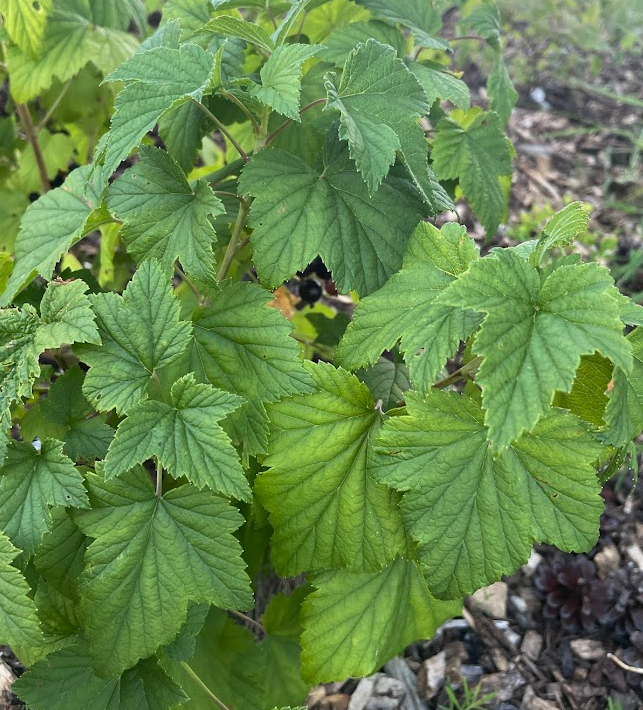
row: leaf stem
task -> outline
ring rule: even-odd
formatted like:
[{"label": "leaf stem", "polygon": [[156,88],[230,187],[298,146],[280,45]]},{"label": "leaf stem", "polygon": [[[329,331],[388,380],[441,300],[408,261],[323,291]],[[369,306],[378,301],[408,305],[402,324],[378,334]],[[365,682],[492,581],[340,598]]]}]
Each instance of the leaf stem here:
[{"label": "leaf stem", "polygon": [[255,135],[258,135],[260,131],[260,126],[253,114],[251,112],[240,99],[233,94],[227,91],[223,91],[222,95],[230,101],[236,104],[249,119],[253,125],[253,128]]},{"label": "leaf stem", "polygon": [[228,613],[241,621],[250,625],[256,630],[261,633],[266,634],[266,630],[262,624],[256,620],[242,613],[231,609],[227,609]]},{"label": "leaf stem", "polygon": [[156,466],[156,488],[155,493],[157,498],[162,498],[162,494],[163,492],[162,488],[163,474],[163,470],[160,462],[157,457]]},{"label": "leaf stem", "polygon": [[234,258],[241,247],[242,236],[250,206],[246,199],[242,199],[239,211],[232,235],[229,242],[225,253],[216,277],[217,281],[222,281],[226,276]]},{"label": "leaf stem", "polygon": [[188,287],[196,298],[198,304],[202,304],[202,296],[196,286],[180,267],[176,263],[175,267],[175,271],[181,279]]},{"label": "leaf stem", "polygon": [[432,388],[442,390],[458,381],[462,379],[471,379],[478,369],[482,361],[482,357],[476,357],[448,376],[432,385]]},{"label": "leaf stem", "polygon": [[231,710],[228,706],[223,703],[208,687],[187,662],[183,661],[182,660],[181,665],[189,676],[205,694],[209,699],[212,702],[221,710]]},{"label": "leaf stem", "polygon": [[55,111],[64,97],[71,84],[72,80],[73,79],[69,79],[65,84],[43,118],[39,123],[37,127],[37,131],[40,132],[47,124]]},{"label": "leaf stem", "polygon": [[224,124],[219,121],[206,106],[192,98],[191,100],[194,104],[198,106],[200,110],[204,113],[223,135],[230,141],[241,157],[244,162],[248,162],[249,159],[247,154],[236,140],[227,129]]},{"label": "leaf stem", "polygon": [[211,173],[205,177],[212,185],[216,185],[232,175],[239,173],[244,165],[244,160],[240,158],[225,165],[221,168]]},{"label": "leaf stem", "polygon": [[[287,119],[271,134],[267,137],[266,141],[266,145],[270,144],[280,133],[293,123],[293,119]],[[319,105],[327,102],[327,98],[320,98],[310,103],[303,107],[300,111],[300,116],[315,107]]]},{"label": "leaf stem", "polygon": [[472,41],[487,42],[486,38],[479,35],[461,35],[463,36],[458,36],[450,38],[447,42],[460,41]]},{"label": "leaf stem", "polygon": [[15,103],[15,108],[28,140],[33,150],[37,165],[43,194],[47,192],[51,189],[43,154],[38,140],[37,133],[32,120],[30,112],[26,104]]}]

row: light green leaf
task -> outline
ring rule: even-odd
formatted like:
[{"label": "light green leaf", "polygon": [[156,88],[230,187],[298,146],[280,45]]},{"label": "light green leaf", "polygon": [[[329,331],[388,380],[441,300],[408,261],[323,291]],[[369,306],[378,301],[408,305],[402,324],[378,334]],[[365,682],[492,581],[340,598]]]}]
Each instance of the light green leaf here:
[{"label": "light green leaf", "polygon": [[48,392],[48,396],[40,401],[40,409],[47,422],[63,429],[60,437],[65,443],[63,451],[73,460],[81,458],[91,460],[104,458],[115,432],[105,421],[104,416],[96,415],[94,409],[82,393],[82,385],[84,381],[84,374],[76,364],[53,383]]},{"label": "light green leaf", "polygon": [[439,12],[432,7],[431,3],[424,0],[406,0],[402,3],[385,0],[355,0],[361,5],[369,9],[375,17],[379,18],[391,24],[398,24],[410,29],[413,33],[416,45],[431,48],[444,48],[448,45],[434,36],[439,30],[442,24]]},{"label": "light green leaf", "polygon": [[180,306],[157,260],[147,260],[140,266],[122,296],[112,293],[91,295],[102,346],[85,345],[75,348],[79,358],[90,366],[83,388],[85,395],[99,411],[108,411],[114,408],[120,414],[126,412],[147,396],[147,388],[156,371],[177,359],[187,346],[191,331],[191,324],[179,320]]},{"label": "light green leaf", "polygon": [[449,286],[440,299],[444,303],[487,314],[473,346],[474,353],[483,357],[476,379],[482,390],[482,399],[490,439],[498,450],[505,447],[524,431],[529,431],[550,406],[555,391],[567,392],[571,389],[581,356],[598,352],[627,371],[632,367],[631,345],[623,336],[619,302],[609,296],[614,287],[610,272],[594,263],[584,264],[561,262],[542,275],[512,249],[504,249],[470,264],[469,270]]},{"label": "light green leaf", "polygon": [[98,675],[94,669],[85,643],[81,641],[77,644],[54,653],[36,664],[14,684],[14,691],[34,710],[168,710],[186,702],[188,698],[178,685],[172,681],[160,667],[155,659],[145,659],[120,676],[106,678]]},{"label": "light green leaf", "polygon": [[411,386],[406,364],[381,357],[373,366],[367,369],[358,371],[356,375],[361,381],[365,383],[371,392],[375,401],[381,401],[383,412],[398,406],[404,399],[404,394]]},{"label": "light green leaf", "polygon": [[[136,50],[138,43],[134,36],[118,29],[102,26],[94,20],[92,8],[89,2],[76,2],[72,0],[58,0],[49,16],[41,51],[37,59],[25,54],[18,47],[10,46],[7,51],[7,62],[11,79],[11,92],[16,101],[25,103],[33,99],[51,86],[55,78],[64,83],[73,77],[90,61],[103,73],[108,73],[132,55]],[[32,4],[27,0],[23,4]]]},{"label": "light green leaf", "polygon": [[158,122],[159,133],[168,151],[184,172],[189,173],[195,162],[204,137],[208,133],[209,120],[196,103],[190,101],[166,112],[161,116]]},{"label": "light green leaf", "polygon": [[385,45],[389,45],[395,48],[398,57],[403,58],[405,54],[405,41],[403,35],[394,27],[380,21],[370,21],[366,22],[354,22],[338,29],[331,33],[323,42],[325,48],[321,53],[321,59],[332,63],[342,69],[348,57],[358,44],[365,43],[370,37]]},{"label": "light green leaf", "polygon": [[443,66],[436,63],[422,62],[424,63],[412,62],[408,66],[422,86],[427,97],[428,102],[431,106],[437,99],[449,101],[462,110],[468,111],[470,106],[470,92],[466,83],[453,74],[444,70]]},{"label": "light green leaf", "polygon": [[250,489],[234,447],[218,422],[241,404],[241,398],[208,385],[196,383],[191,372],[174,383],[171,392],[171,403],[149,400],[140,403],[128,411],[128,417],[120,423],[105,460],[105,475],[107,479],[117,476],[155,456],[163,467],[175,478],[185,477],[199,488],[207,487],[223,494],[243,500],[251,499]]},{"label": "light green leaf", "polygon": [[279,113],[296,121],[300,122],[300,101],[302,70],[303,63],[317,54],[322,47],[315,45],[289,44],[278,47],[271,55],[260,71],[261,86],[253,85],[250,90],[250,94],[259,100],[263,104],[272,108]]},{"label": "light green leaf", "polygon": [[193,316],[193,338],[183,359],[185,371],[194,372],[200,381],[209,382],[218,388],[243,396],[247,402],[227,419],[232,435],[251,454],[266,453],[268,421],[264,405],[285,396],[312,391],[312,382],[302,363],[299,346],[290,336],[292,325],[276,309],[267,307],[273,295],[253,284],[225,281],[208,307],[196,310]]},{"label": "light green leaf", "polygon": [[12,566],[12,562],[19,552],[11,543],[5,535],[0,534],[0,625],[2,629],[1,635],[2,643],[10,645],[23,659],[33,650],[40,648],[43,642],[43,638],[38,619],[36,607],[30,595],[31,591],[27,582],[19,570]]},{"label": "light green leaf", "polygon": [[120,478],[105,482],[99,475],[89,474],[87,480],[93,510],[74,517],[85,534],[94,538],[85,555],[86,569],[82,578],[81,612],[93,659],[105,674],[117,674],[174,639],[186,618],[189,600],[234,609],[251,607],[253,603],[249,578],[245,575],[240,546],[233,533],[243,521],[237,509],[218,496],[186,485],[170,490],[157,499],[148,474],[141,467]]},{"label": "light green leaf", "polygon": [[139,162],[113,182],[107,193],[107,204],[112,213],[125,222],[121,234],[129,252],[138,262],[151,258],[158,259],[165,270],[173,273],[174,263],[178,259],[187,272],[204,281],[215,282],[213,244],[217,237],[209,218],[224,213],[224,207],[205,180],[198,180],[193,189],[179,166],[167,152],[153,147],[141,147]]},{"label": "light green leaf", "polygon": [[444,621],[461,613],[461,603],[437,601],[429,595],[424,578],[415,563],[407,560],[397,559],[380,572],[355,574],[345,571],[329,572],[315,576],[312,583],[318,588],[304,602],[302,613],[304,629],[302,636],[304,678],[311,683],[331,681],[348,676],[363,677],[371,674],[413,641],[423,638],[430,638]]},{"label": "light green leaf", "polygon": [[[563,407],[571,411],[582,419],[598,427],[603,427],[605,411],[608,400],[607,392],[613,373],[613,366],[610,361],[598,354],[582,356],[580,362],[572,388],[569,393],[558,392],[554,399],[555,406]],[[636,368],[636,352],[634,365]]]},{"label": "light green leaf", "polygon": [[638,327],[626,337],[632,347],[634,362],[631,371],[626,373],[623,368],[617,367],[614,372],[613,387],[608,395],[609,399],[605,413],[608,441],[615,446],[623,446],[639,435],[643,428],[643,328]]},{"label": "light green leaf", "polygon": [[361,44],[349,55],[338,87],[336,74],[329,74],[326,79],[328,98],[326,109],[339,111],[340,117],[340,138],[348,141],[351,156],[364,179],[371,194],[376,191],[399,155],[430,210],[435,214],[452,206],[450,199],[438,183],[428,165],[427,144],[417,119],[429,112],[429,107],[424,91],[416,78],[396,55],[395,49],[370,38],[365,44]]},{"label": "light green leaf", "polygon": [[81,476],[74,466],[72,461],[62,453],[63,443],[55,440],[44,440],[39,451],[26,442],[10,441],[5,462],[0,472],[0,527],[13,543],[25,552],[28,558],[34,553],[44,535],[50,528],[52,523],[50,508],[54,506],[88,507],[88,501]]},{"label": "light green leaf", "polygon": [[39,0],[39,2],[26,2],[22,0],[0,0],[0,11],[3,15],[4,25],[12,41],[25,53],[32,56],[37,56],[40,50],[48,16],[52,7],[52,0]]},{"label": "light green leaf", "polygon": [[177,49],[159,47],[135,55],[107,77],[105,81],[123,81],[130,82],[118,95],[115,102],[115,109],[105,148],[104,160],[106,173],[111,174],[154,125],[165,111],[189,100],[200,101],[209,84],[214,65],[214,56],[197,45],[188,43]]},{"label": "light green leaf", "polygon": [[255,489],[263,505],[268,509],[274,532],[272,540],[272,560],[279,573],[286,576],[308,571],[345,567],[355,571],[376,571],[397,555],[406,552],[407,544],[398,509],[398,499],[391,491],[373,482],[368,471],[369,451],[381,425],[381,417],[367,388],[353,376],[328,364],[307,367],[318,389],[316,393],[292,397],[268,406],[271,428],[268,456],[263,463],[271,468],[258,477]]},{"label": "light green leaf", "polygon": [[56,264],[64,253],[83,236],[85,226],[92,212],[100,203],[104,186],[99,171],[94,171],[91,180],[88,184],[90,166],[84,166],[71,172],[61,187],[52,190],[30,205],[21,221],[21,229],[16,241],[15,252],[15,265],[7,286],[0,300],[0,306],[9,304],[17,293],[38,274],[49,280]]},{"label": "light green leaf", "polygon": [[494,67],[488,78],[487,85],[487,90],[489,97],[489,108],[500,116],[502,122],[506,124],[510,117],[513,108],[518,100],[519,96],[513,85],[505,64],[503,56],[499,53],[495,60]]},{"label": "light green leaf", "polygon": [[431,156],[436,174],[442,180],[457,179],[464,194],[490,237],[494,234],[503,215],[505,200],[500,178],[511,173],[511,148],[503,132],[499,116],[493,113],[483,113],[473,108],[469,113],[460,117],[461,123],[454,119],[455,112],[438,123]]},{"label": "light green leaf", "polygon": [[268,54],[271,54],[275,49],[275,44],[264,28],[256,24],[242,19],[238,17],[222,15],[211,20],[203,27],[200,30],[200,32],[210,32],[221,35],[225,37],[236,37],[241,39],[254,45]]},{"label": "light green leaf", "polygon": [[428,223],[421,223],[409,242],[401,271],[394,275],[380,290],[361,300],[336,353],[337,360],[342,366],[352,369],[375,363],[383,351],[392,349],[396,342],[401,339],[401,347],[412,379],[418,388],[425,390],[431,386],[448,358],[453,356],[461,341],[466,339],[476,328],[482,318],[458,308],[434,303],[435,299],[478,257],[477,246],[467,235],[465,227],[449,222],[440,230]]},{"label": "light green leaf", "polygon": [[569,245],[578,235],[587,231],[589,222],[589,205],[585,203],[576,201],[569,204],[553,216],[547,223],[540,238],[530,260],[532,264],[538,265],[546,251],[555,247],[563,247]]},{"label": "light green leaf", "polygon": [[603,449],[575,416],[562,410],[550,410],[535,428],[498,456],[492,456],[481,409],[475,401],[464,395],[433,390],[424,399],[410,391],[406,395],[408,416],[392,417],[384,426],[373,467],[374,477],[388,485],[406,491],[401,505],[405,522],[412,537],[420,543],[419,555],[432,593],[441,598],[459,598],[514,571],[528,559],[532,542],[547,542],[567,551],[587,551],[595,544],[602,507],[598,480],[592,464]]},{"label": "light green leaf", "polygon": [[285,43],[290,31],[294,28],[300,17],[307,7],[311,2],[311,0],[292,0],[292,4],[285,17],[273,33],[271,37],[275,45],[282,45]]},{"label": "light green leaf", "polygon": [[77,279],[67,283],[49,282],[40,305],[41,317],[41,323],[36,333],[35,340],[36,345],[40,351],[52,348],[58,348],[63,344],[84,343],[82,342],[97,344],[101,342],[90,301],[86,293],[89,287],[84,281]]},{"label": "light green leaf", "polygon": [[391,175],[374,195],[370,196],[361,176],[356,171],[345,147],[331,131],[328,136],[322,167],[315,171],[299,158],[283,151],[274,149],[262,151],[252,158],[241,175],[240,191],[256,196],[250,211],[250,224],[254,230],[251,236],[255,260],[261,280],[270,286],[276,287],[313,261],[318,254],[331,270],[338,287],[343,293],[354,288],[362,295],[378,289],[400,266],[407,241],[423,215],[423,208],[409,182]]}]

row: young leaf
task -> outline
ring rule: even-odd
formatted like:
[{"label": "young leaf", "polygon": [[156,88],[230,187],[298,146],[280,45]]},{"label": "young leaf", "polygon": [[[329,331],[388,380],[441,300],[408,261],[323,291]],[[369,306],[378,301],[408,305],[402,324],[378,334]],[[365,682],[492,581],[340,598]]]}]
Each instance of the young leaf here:
[{"label": "young leaf", "polygon": [[28,557],[34,553],[44,535],[52,525],[50,510],[52,506],[88,507],[89,503],[81,475],[70,460],[62,452],[63,443],[55,440],[45,440],[38,451],[30,443],[10,441],[5,461],[0,473],[0,527],[16,546],[23,550]]},{"label": "young leaf", "polygon": [[100,338],[95,321],[96,317],[92,309],[90,300],[86,294],[89,287],[84,281],[78,279],[67,283],[50,282],[43,296],[40,307],[41,323],[35,335],[35,344],[39,351],[52,348],[59,348],[62,344],[85,343],[101,344]]},{"label": "young leaf", "polygon": [[312,579],[317,590],[308,596],[303,605],[302,661],[304,678],[311,683],[317,683],[348,675],[359,677],[370,675],[411,642],[421,638],[430,638],[444,621],[461,613],[461,601],[445,602],[433,599],[427,589],[424,578],[414,562],[398,558],[381,571],[373,573],[351,573],[347,571],[325,572]]},{"label": "young leaf", "polygon": [[510,118],[511,112],[517,101],[519,96],[513,85],[503,58],[499,53],[495,60],[494,68],[489,76],[487,84],[487,89],[490,101],[489,106],[490,110],[499,115],[502,121],[506,124]]},{"label": "young leaf", "polygon": [[179,320],[180,307],[157,260],[144,261],[122,296],[112,293],[98,294],[91,297],[102,342],[101,346],[83,345],[75,349],[79,357],[90,366],[83,388],[85,395],[99,411],[108,411],[113,408],[120,414],[126,412],[147,396],[146,390],[156,370],[175,361],[186,348],[191,332],[191,324]]},{"label": "young leaf", "polygon": [[251,95],[258,99],[263,104],[272,108],[281,114],[296,121],[301,121],[299,113],[302,71],[303,63],[317,54],[322,47],[316,45],[291,44],[278,47],[270,56],[267,62],[260,70],[261,86],[253,85],[250,90]]},{"label": "young leaf", "polygon": [[397,56],[394,48],[370,39],[364,44],[360,44],[349,56],[338,86],[336,74],[329,74],[325,81],[328,94],[327,109],[336,110],[340,115],[339,137],[348,142],[351,157],[365,180],[370,195],[375,193],[399,155],[430,210],[435,214],[450,207],[452,203],[428,167],[427,144],[417,119],[430,111],[423,89],[417,79]]},{"label": "young leaf", "polygon": [[163,467],[176,478],[185,477],[199,488],[207,487],[223,494],[243,500],[251,499],[250,489],[234,448],[218,422],[242,403],[241,398],[208,385],[196,383],[192,373],[176,381],[171,390],[171,403],[150,400],[141,402],[128,411],[128,417],[120,423],[105,460],[105,477],[109,479],[119,475],[155,456]]},{"label": "young leaf", "polygon": [[578,235],[587,231],[589,220],[589,206],[585,203],[576,201],[571,203],[557,213],[547,222],[530,260],[532,264],[538,265],[545,252],[551,248],[568,246]]},{"label": "young leaf", "polygon": [[24,53],[34,57],[39,54],[48,16],[52,8],[52,0],[39,0],[39,2],[23,2],[19,0],[0,0],[0,11],[3,16],[5,28],[11,39]]},{"label": "young leaf", "polygon": [[271,54],[275,49],[275,44],[266,31],[261,26],[251,22],[246,21],[238,17],[222,15],[211,20],[199,31],[204,32],[210,32],[227,37],[236,37],[256,46],[268,54]]},{"label": "young leaf", "polygon": [[56,264],[64,253],[83,236],[86,225],[92,212],[100,203],[103,190],[105,185],[98,171],[94,171],[89,182],[90,166],[84,166],[71,172],[61,187],[52,190],[30,205],[24,215],[15,247],[15,265],[5,290],[0,299],[0,306],[8,305],[19,291],[25,286],[38,274],[49,280]]},{"label": "young leaf", "polygon": [[476,245],[466,234],[466,229],[460,225],[447,223],[439,230],[429,223],[420,223],[408,244],[402,270],[396,274],[377,292],[361,300],[336,353],[337,362],[351,370],[375,363],[383,351],[390,350],[399,339],[413,381],[417,388],[424,390],[430,387],[448,358],[453,355],[459,344],[473,332],[481,320],[479,315],[433,302],[478,256]]},{"label": "young leaf", "polygon": [[271,38],[276,45],[283,45],[286,41],[287,37],[306,8],[311,2],[311,0],[293,0],[291,8],[287,12],[285,17],[273,33]]},{"label": "young leaf", "polygon": [[165,111],[189,100],[200,101],[209,84],[214,65],[214,56],[195,44],[187,43],[176,49],[160,47],[136,54],[107,77],[105,81],[123,81],[130,82],[118,95],[115,102],[115,109],[105,148],[105,173],[111,174],[151,128]]},{"label": "young leaf", "polygon": [[187,371],[193,371],[199,380],[212,383],[215,387],[243,396],[246,402],[226,420],[232,431],[233,438],[243,444],[250,454],[266,453],[268,421],[264,405],[285,396],[312,391],[312,383],[300,358],[300,347],[290,336],[293,327],[275,308],[266,308],[273,295],[253,284],[224,281],[208,307],[196,310],[193,316],[193,336],[185,356],[181,361]]},{"label": "young leaf", "polygon": [[43,638],[38,619],[36,606],[30,595],[31,590],[23,575],[11,563],[20,551],[15,548],[4,534],[0,534],[0,623],[2,630],[2,643],[10,644],[16,653],[20,653],[22,658],[26,658],[30,651],[40,648],[43,642]]},{"label": "young leaf", "polygon": [[382,401],[382,408],[385,412],[398,406],[404,399],[404,394],[411,386],[407,368],[404,363],[391,360],[382,357],[370,368],[355,373],[359,379],[366,384],[376,401]]},{"label": "young leaf", "polygon": [[120,478],[108,481],[89,473],[87,479],[93,510],[74,517],[83,532],[94,539],[85,555],[86,569],[82,577],[81,611],[93,659],[105,674],[118,674],[174,639],[186,617],[189,600],[234,609],[251,607],[253,603],[249,579],[245,573],[239,544],[232,534],[243,523],[239,512],[223,499],[209,492],[201,492],[189,484],[170,490],[157,499],[149,477],[143,469],[137,468]]},{"label": "young leaf", "polygon": [[484,358],[475,380],[482,387],[482,399],[490,439],[497,449],[505,447],[525,430],[530,430],[550,406],[555,391],[569,392],[582,356],[598,352],[628,371],[633,364],[630,343],[623,336],[619,302],[610,296],[613,281],[608,271],[594,263],[584,264],[561,262],[542,275],[523,258],[510,249],[505,249],[471,264],[469,270],[449,286],[440,298],[441,302],[487,314],[473,346],[474,353]]},{"label": "young leaf", "polygon": [[374,16],[392,24],[402,25],[412,31],[416,45],[431,48],[445,48],[446,43],[434,36],[442,25],[439,12],[428,3],[423,0],[407,0],[403,3],[396,2],[389,0],[355,0],[361,5],[369,9]]},{"label": "young leaf", "polygon": [[473,108],[468,114],[462,115],[459,122],[452,117],[443,119],[438,124],[431,154],[434,169],[438,177],[444,180],[457,179],[465,196],[470,202],[475,213],[490,237],[495,234],[504,210],[505,199],[499,177],[511,174],[511,148],[503,132],[500,117],[492,113],[483,113]]},{"label": "young leaf", "polygon": [[158,259],[165,271],[172,271],[177,258],[187,272],[204,281],[215,282],[213,244],[217,238],[209,218],[224,213],[224,207],[205,180],[198,180],[193,189],[179,166],[167,152],[153,147],[141,147],[139,162],[111,185],[107,193],[107,204],[112,213],[125,222],[121,234],[129,252],[138,262],[151,258]]},{"label": "young leaf", "polygon": [[626,444],[639,435],[643,428],[643,328],[638,327],[626,337],[632,347],[634,362],[631,371],[626,373],[623,368],[617,367],[614,372],[613,387],[608,395],[609,399],[605,413],[605,419],[607,427],[607,438],[609,442],[618,447]]},{"label": "young leaf", "polygon": [[268,406],[272,428],[268,457],[263,461],[271,469],[259,475],[255,488],[263,504],[269,510],[274,531],[272,542],[272,561],[281,575],[295,575],[302,571],[345,567],[355,571],[376,571],[397,555],[406,552],[407,543],[399,515],[397,495],[372,481],[368,469],[369,450],[381,424],[381,417],[367,388],[353,376],[326,364],[307,367],[318,389],[316,393],[292,397]]},{"label": "young leaf", "polygon": [[406,491],[401,505],[405,522],[412,537],[421,543],[419,551],[431,592],[439,598],[450,599],[459,598],[514,571],[528,559],[532,542],[547,542],[567,551],[587,551],[595,544],[602,507],[599,483],[592,465],[602,449],[576,417],[562,410],[551,410],[532,431],[496,457],[491,454],[482,411],[476,402],[464,395],[433,390],[423,399],[411,391],[406,394],[407,416],[389,418],[383,429],[373,466],[373,476],[387,485]]},{"label": "young leaf", "polygon": [[409,182],[391,175],[374,195],[369,195],[362,178],[355,170],[346,148],[332,130],[328,136],[321,168],[314,170],[298,157],[277,149],[264,150],[252,158],[241,174],[240,191],[256,197],[251,207],[250,224],[254,229],[251,239],[255,260],[260,277],[266,284],[276,287],[313,261],[319,254],[331,271],[339,289],[344,292],[355,288],[362,295],[376,290],[401,266],[404,249],[411,234],[423,216],[424,210]]},{"label": "young leaf", "polygon": [[142,660],[133,668],[118,676],[100,677],[94,669],[85,643],[81,641],[75,645],[56,652],[36,664],[14,684],[13,688],[20,698],[26,702],[32,710],[168,710],[186,702],[188,698],[178,685],[172,681],[160,667],[155,659]]}]

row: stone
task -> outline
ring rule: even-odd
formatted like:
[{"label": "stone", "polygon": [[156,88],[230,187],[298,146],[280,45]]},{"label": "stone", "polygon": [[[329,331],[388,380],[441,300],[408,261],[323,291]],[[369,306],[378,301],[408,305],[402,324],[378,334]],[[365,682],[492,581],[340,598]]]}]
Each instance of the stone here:
[{"label": "stone", "polygon": [[397,679],[383,675],[376,680],[374,690],[374,695],[379,696],[387,696],[393,698],[403,698],[406,694],[406,689],[404,683]]},{"label": "stone", "polygon": [[528,561],[522,568],[523,573],[530,578],[535,573],[537,568],[543,560],[543,558],[540,554],[533,550]]},{"label": "stone", "polygon": [[522,699],[521,710],[559,710],[557,706],[549,702],[538,697],[531,686],[527,688],[527,689]]},{"label": "stone", "polygon": [[598,660],[605,657],[606,653],[604,648],[600,641],[592,639],[575,639],[570,642],[570,648],[575,655],[582,660]]},{"label": "stone", "polygon": [[631,544],[633,545],[628,546],[625,551],[626,555],[635,565],[641,569],[643,569],[643,552],[639,546],[635,544]]},{"label": "stone", "polygon": [[399,710],[401,702],[401,700],[399,699],[387,697],[371,697],[366,704],[365,710]]},{"label": "stone", "polygon": [[618,549],[615,545],[606,545],[601,551],[597,553],[593,559],[598,571],[600,577],[605,578],[612,572],[618,570],[621,564],[620,555]]},{"label": "stone", "polygon": [[371,677],[362,679],[355,690],[350,699],[348,710],[365,710],[367,702],[371,698],[375,686],[376,678]]},{"label": "stone", "polygon": [[503,672],[508,670],[510,665],[508,660],[505,655],[501,649],[497,647],[489,648],[489,654],[493,663],[498,671]]},{"label": "stone", "polygon": [[538,660],[544,644],[543,638],[540,634],[533,630],[528,630],[525,634],[520,647],[520,651],[529,658],[534,661]]},{"label": "stone", "polygon": [[497,582],[489,586],[477,590],[470,598],[472,608],[494,619],[506,619],[507,611],[508,585],[504,582]]},{"label": "stone", "polygon": [[320,707],[324,710],[348,710],[351,697],[347,694],[341,693],[333,693],[335,694],[328,695],[322,702]]},{"label": "stone", "polygon": [[430,700],[437,696],[445,682],[446,672],[446,657],[445,650],[424,661],[421,666],[418,676],[417,683],[418,695],[424,700]]},{"label": "stone", "polygon": [[312,710],[317,710],[321,702],[326,696],[326,689],[322,686],[317,686],[311,690],[308,694],[307,699],[307,703],[308,707]]},{"label": "stone", "polygon": [[497,702],[507,701],[511,699],[516,691],[522,686],[526,684],[525,680],[518,670],[514,669],[505,672],[501,672],[484,676],[481,680],[479,686],[481,695],[485,695],[491,693],[495,693],[494,701]]}]

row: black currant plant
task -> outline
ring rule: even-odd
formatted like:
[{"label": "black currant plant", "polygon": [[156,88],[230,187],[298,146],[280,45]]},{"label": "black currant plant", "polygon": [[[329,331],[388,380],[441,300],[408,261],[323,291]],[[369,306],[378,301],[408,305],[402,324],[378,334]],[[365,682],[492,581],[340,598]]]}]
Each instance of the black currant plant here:
[{"label": "black currant plant", "polygon": [[[81,0],[0,0],[2,71],[9,81],[10,102],[1,120],[0,413],[5,434],[0,441],[0,641],[11,646],[29,669],[14,688],[32,710],[219,708],[263,710],[301,703],[311,683],[369,674],[417,638],[430,637],[444,620],[460,613],[462,597],[523,565],[534,541],[582,552],[595,544],[601,510],[601,484],[623,463],[643,425],[643,333],[643,310],[618,292],[606,268],[579,260],[569,247],[588,224],[585,207],[575,202],[553,217],[538,240],[480,255],[475,241],[454,221],[437,228],[429,220],[465,198],[491,239],[504,216],[513,152],[503,130],[516,96],[502,60],[499,15],[490,2],[468,3],[456,23],[450,3],[427,0]],[[354,317],[315,305],[303,330],[270,306],[274,290],[301,271],[310,278],[301,291],[303,302],[316,301],[327,268],[339,294],[353,294]],[[468,85],[448,67],[459,34],[487,47],[489,110],[471,107]],[[254,593],[273,572],[306,581],[255,606]],[[150,35],[147,12],[162,8],[161,26]],[[441,33],[441,18],[448,9],[450,30]]]}]

